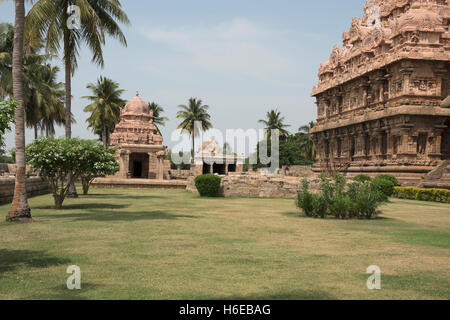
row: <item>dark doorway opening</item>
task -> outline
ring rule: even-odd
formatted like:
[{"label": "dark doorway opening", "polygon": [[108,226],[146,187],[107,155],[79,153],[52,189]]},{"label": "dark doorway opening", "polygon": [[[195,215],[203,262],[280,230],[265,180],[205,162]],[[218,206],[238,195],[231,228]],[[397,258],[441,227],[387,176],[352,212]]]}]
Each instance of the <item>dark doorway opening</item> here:
[{"label": "dark doorway opening", "polygon": [[225,173],[225,164],[218,164],[214,163],[213,168],[213,173],[215,174],[224,175]]},{"label": "dark doorway opening", "polygon": [[236,172],[236,164],[229,164],[228,167],[228,172]]},{"label": "dark doorway opening", "polygon": [[142,162],[140,161],[134,161],[133,166],[133,178],[141,178],[142,176]]},{"label": "dark doorway opening", "polygon": [[149,179],[149,155],[146,153],[133,153],[130,155],[129,164],[129,175],[133,178],[140,178]]},{"label": "dark doorway opening", "polygon": [[209,174],[210,172],[211,165],[204,163],[203,166],[203,174]]}]

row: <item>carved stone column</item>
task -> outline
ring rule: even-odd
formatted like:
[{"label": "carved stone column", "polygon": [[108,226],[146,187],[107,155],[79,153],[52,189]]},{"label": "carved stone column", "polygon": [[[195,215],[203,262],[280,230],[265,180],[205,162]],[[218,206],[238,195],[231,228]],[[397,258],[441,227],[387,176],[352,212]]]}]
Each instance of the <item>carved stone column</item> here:
[{"label": "carved stone column", "polygon": [[148,163],[148,179],[151,179],[152,167],[152,157],[154,157],[154,153],[149,152],[148,154],[149,158]]}]

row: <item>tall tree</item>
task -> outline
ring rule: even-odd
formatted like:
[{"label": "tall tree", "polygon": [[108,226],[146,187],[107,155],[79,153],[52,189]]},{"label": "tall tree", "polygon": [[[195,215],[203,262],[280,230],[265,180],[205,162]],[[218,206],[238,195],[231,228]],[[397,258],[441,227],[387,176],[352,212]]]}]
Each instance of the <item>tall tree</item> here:
[{"label": "tall tree", "polygon": [[[63,59],[65,67],[66,115],[65,123],[66,131],[66,137],[71,137],[71,79],[77,67],[77,61],[81,44],[83,41],[89,47],[93,55],[92,62],[102,67],[104,66],[104,60],[102,47],[105,43],[106,34],[118,39],[123,45],[127,45],[126,39],[121,29],[116,21],[129,25],[129,21],[118,0],[38,0],[29,12],[27,18],[27,32],[32,29],[36,33],[45,41],[47,52],[56,53],[60,50],[61,42],[63,43]],[[71,24],[73,16],[79,13],[80,25]],[[80,12],[69,10],[73,6],[77,6],[80,10]]]},{"label": "tall tree", "polygon": [[[123,10],[119,0],[38,0],[28,13],[26,29],[27,33],[37,34],[45,41],[47,52],[58,53],[63,42],[63,59],[65,67],[65,89],[66,93],[65,102],[65,130],[66,138],[70,138],[72,134],[71,127],[71,79],[77,67],[77,62],[80,47],[83,42],[89,47],[93,54],[92,62],[102,67],[104,66],[103,47],[107,35],[118,39],[123,45],[127,45],[125,36],[116,21],[126,24],[131,23]],[[74,184],[71,184],[69,197],[78,197],[77,192]]]},{"label": "tall tree", "polygon": [[267,137],[270,137],[271,133],[271,130],[279,130],[279,134],[280,138],[286,138],[289,134],[289,132],[284,128],[287,128],[291,126],[284,123],[285,118],[281,117],[281,113],[277,110],[270,110],[270,111],[266,113],[266,119],[260,120],[259,119],[259,123],[263,124],[266,132]]},{"label": "tall tree", "polygon": [[315,125],[315,122],[311,122],[307,125],[303,126],[299,128],[299,134],[301,135],[302,139],[301,147],[304,157],[309,160],[314,161],[316,156],[316,152],[315,145],[311,131]]},{"label": "tall tree", "polygon": [[26,184],[26,170],[25,147],[25,130],[23,86],[23,55],[24,35],[25,9],[24,0],[15,0],[15,15],[14,38],[14,43],[12,61],[12,71],[13,95],[18,104],[15,110],[15,144],[16,174],[14,194],[12,205],[6,216],[6,220],[11,222],[22,221],[27,222],[32,221],[30,208],[27,201]]},{"label": "tall tree", "polygon": [[153,112],[154,120],[153,118],[153,123],[157,125],[165,126],[165,122],[169,120],[167,117],[162,116],[162,114],[164,111],[163,107],[154,102],[148,102],[149,110],[152,110]]},{"label": "tall tree", "polygon": [[[48,135],[54,133],[54,124],[64,124],[64,108],[63,99],[65,95],[64,90],[64,84],[56,82],[57,74],[59,71],[59,67],[54,67],[47,63],[50,57],[49,55],[39,53],[42,48],[42,43],[25,40],[23,67],[23,83],[26,126],[34,129],[36,138],[39,129]],[[14,38],[14,27],[9,24],[0,24],[0,97],[13,96],[12,87],[12,45]]]},{"label": "tall tree", "polygon": [[177,118],[182,119],[182,122],[179,124],[178,129],[182,129],[182,132],[190,134],[192,139],[191,159],[191,163],[195,162],[194,161],[195,149],[195,122],[201,122],[201,130],[205,131],[213,127],[210,121],[210,116],[208,113],[209,106],[205,105],[202,105],[202,100],[195,98],[190,98],[188,105],[179,105],[180,109],[177,114]]},{"label": "tall tree", "polygon": [[90,112],[91,114],[87,121],[94,132],[100,132],[100,136],[102,140],[104,147],[107,147],[109,143],[109,136],[113,131],[116,125],[120,120],[120,109],[124,106],[126,101],[121,98],[122,93],[126,91],[119,88],[119,83],[107,78],[100,76],[98,79],[96,84],[91,83],[86,86],[92,92],[92,96],[84,96],[83,99],[87,99],[92,102],[92,103],[85,107],[84,112]]}]

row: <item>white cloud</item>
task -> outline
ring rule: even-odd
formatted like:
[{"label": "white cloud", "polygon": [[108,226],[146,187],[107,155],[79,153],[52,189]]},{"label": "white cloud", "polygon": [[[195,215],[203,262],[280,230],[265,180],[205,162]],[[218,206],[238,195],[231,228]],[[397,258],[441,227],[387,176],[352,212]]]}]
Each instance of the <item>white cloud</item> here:
[{"label": "white cloud", "polygon": [[145,33],[150,40],[166,44],[172,51],[172,55],[164,57],[166,65],[178,65],[199,67],[210,71],[239,73],[245,75],[259,78],[268,79],[274,75],[284,73],[290,69],[290,61],[279,47],[280,34],[244,19],[237,19],[230,22],[207,26],[192,28],[149,28]]}]

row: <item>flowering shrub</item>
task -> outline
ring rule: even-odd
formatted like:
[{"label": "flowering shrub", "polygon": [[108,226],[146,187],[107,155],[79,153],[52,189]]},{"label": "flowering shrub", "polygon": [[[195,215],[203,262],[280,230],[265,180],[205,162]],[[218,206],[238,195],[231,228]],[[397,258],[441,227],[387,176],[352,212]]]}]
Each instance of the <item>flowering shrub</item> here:
[{"label": "flowering shrub", "polygon": [[51,137],[34,140],[26,149],[27,160],[34,168],[39,170],[41,176],[49,181],[53,195],[56,209],[61,209],[63,202],[69,191],[69,186],[81,176],[91,181],[92,177],[104,174],[113,174],[119,170],[119,165],[114,156],[114,149],[108,149],[103,147],[100,143],[91,141],[72,138],[63,138],[57,139]]}]

